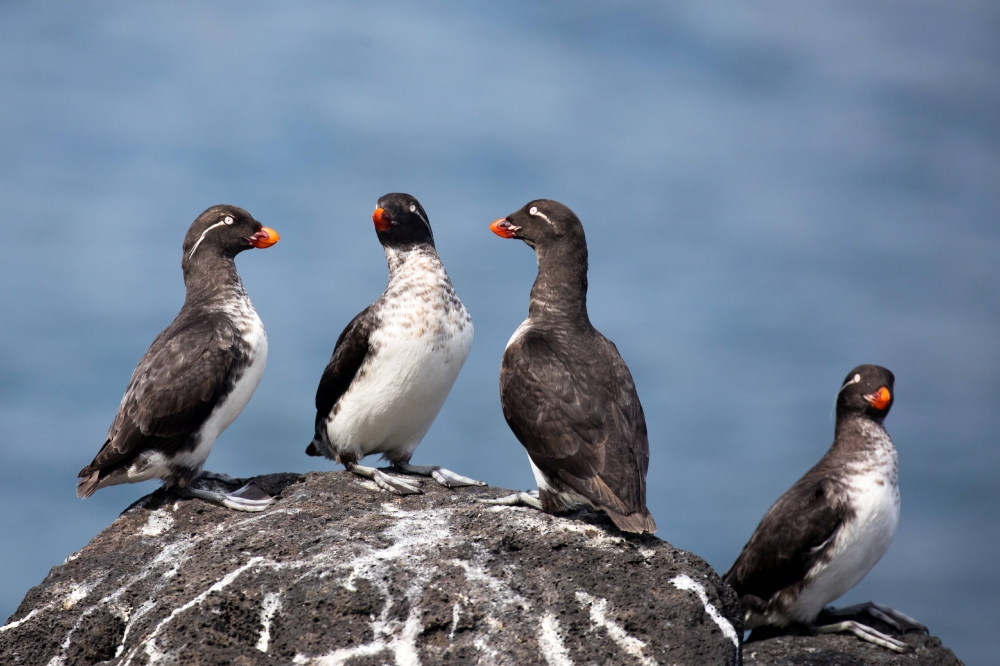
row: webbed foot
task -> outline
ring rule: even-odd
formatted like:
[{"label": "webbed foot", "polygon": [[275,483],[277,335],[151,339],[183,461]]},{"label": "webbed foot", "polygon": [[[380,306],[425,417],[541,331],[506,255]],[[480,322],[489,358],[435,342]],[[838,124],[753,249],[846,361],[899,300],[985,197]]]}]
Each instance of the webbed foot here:
[{"label": "webbed foot", "polygon": [[441,485],[449,488],[453,488],[471,486],[488,486],[485,482],[480,481],[458,474],[439,466],[427,466],[413,465],[406,463],[395,463],[392,468],[402,473],[424,476],[429,476]]},{"label": "webbed foot", "polygon": [[531,491],[527,492],[519,492],[514,494],[492,499],[479,499],[478,502],[485,504],[501,506],[526,506],[541,511],[543,510],[542,505],[537,496],[537,491]]}]

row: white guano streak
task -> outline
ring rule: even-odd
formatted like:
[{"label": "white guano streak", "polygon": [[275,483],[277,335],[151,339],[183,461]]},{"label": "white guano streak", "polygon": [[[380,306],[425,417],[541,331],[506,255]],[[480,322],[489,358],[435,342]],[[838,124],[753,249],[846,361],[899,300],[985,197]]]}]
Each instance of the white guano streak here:
[{"label": "white guano streak", "polygon": [[262,652],[267,652],[269,644],[271,623],[275,614],[281,607],[281,603],[280,596],[276,593],[267,593],[263,600],[260,616],[262,627],[258,641],[255,647]]},{"label": "white guano streak", "polygon": [[557,619],[551,612],[547,612],[542,616],[537,635],[537,639],[542,655],[549,666],[573,666],[573,662],[570,658],[562,640]]},{"label": "white guano streak", "polygon": [[679,589],[694,592],[700,599],[707,613],[720,628],[725,636],[731,640],[736,648],[739,649],[739,640],[735,630],[731,623],[720,614],[713,604],[710,603],[706,594],[704,587],[685,574],[673,578],[670,582]]},{"label": "white guano streak", "polygon": [[627,653],[639,660],[645,666],[657,666],[658,662],[646,656],[643,651],[646,643],[630,635],[619,625],[607,617],[608,603],[606,599],[600,598],[595,598],[583,591],[577,591],[576,596],[581,605],[590,607],[590,617],[594,624],[605,629],[614,642]]}]

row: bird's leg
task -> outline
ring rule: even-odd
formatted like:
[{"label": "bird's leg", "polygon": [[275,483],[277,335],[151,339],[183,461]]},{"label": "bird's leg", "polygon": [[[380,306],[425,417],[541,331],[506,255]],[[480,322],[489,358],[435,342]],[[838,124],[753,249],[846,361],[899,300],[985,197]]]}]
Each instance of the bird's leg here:
[{"label": "bird's leg", "polygon": [[241,479],[238,479],[225,474],[212,472],[204,469],[197,478],[201,479],[216,480],[227,484],[236,485],[241,484]]},{"label": "bird's leg", "polygon": [[519,492],[514,494],[492,499],[479,499],[478,502],[491,505],[506,506],[526,506],[543,512],[543,506],[537,496],[538,491],[529,491],[527,492]]},{"label": "bird's leg", "polygon": [[401,495],[422,494],[421,485],[419,480],[403,479],[390,476],[375,468],[359,465],[354,462],[345,462],[344,463],[348,471],[363,477],[371,479],[383,490]]},{"label": "bird's leg", "polygon": [[888,606],[874,602],[868,602],[848,607],[837,609],[829,607],[823,611],[825,617],[832,619],[856,617],[863,614],[867,614],[876,619],[892,627],[901,634],[915,631],[924,634],[929,634],[927,627],[913,618]]},{"label": "bird's leg", "polygon": [[853,620],[848,620],[842,622],[815,627],[818,634],[843,633],[850,633],[863,640],[900,653],[905,652],[909,649],[906,644],[878,631],[873,628]]},{"label": "bird's leg", "polygon": [[234,510],[249,512],[258,512],[266,510],[275,500],[251,481],[230,492],[222,488],[220,484],[239,485],[242,481],[225,475],[209,472],[203,472],[187,485],[176,488],[176,492],[182,497],[199,499]]},{"label": "bird's leg", "polygon": [[412,465],[407,463],[397,462],[393,462],[392,466],[394,470],[401,473],[418,475],[423,476],[429,476],[441,485],[451,488],[470,486],[488,486],[485,482],[475,480],[458,474],[439,466],[427,465],[429,466]]}]

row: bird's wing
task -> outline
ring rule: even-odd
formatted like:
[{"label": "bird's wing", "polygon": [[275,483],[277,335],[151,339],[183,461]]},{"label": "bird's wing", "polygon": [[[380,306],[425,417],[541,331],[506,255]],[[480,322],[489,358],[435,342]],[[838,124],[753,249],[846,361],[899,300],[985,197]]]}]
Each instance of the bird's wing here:
[{"label": "bird's wing", "polygon": [[138,451],[151,447],[169,452],[183,444],[204,422],[235,378],[232,371],[235,364],[248,353],[240,344],[241,338],[229,320],[223,316],[187,317],[183,313],[156,338],[134,371],[104,445],[91,464],[81,471],[80,477],[129,461]]},{"label": "bird's wing", "polygon": [[838,532],[848,517],[849,509],[842,500],[843,490],[830,476],[818,474],[815,466],[784,494],[767,512],[741,553],[724,578],[741,596],[750,594],[766,600],[778,591],[803,578],[832,545]]},{"label": "bird's wing", "polygon": [[[602,337],[587,367],[575,373],[569,369],[568,360],[558,353],[544,336],[529,332],[510,345],[505,353],[501,371],[501,398],[505,417],[515,435],[527,450],[534,464],[547,474],[562,481],[598,505],[626,515],[645,510],[645,475],[648,464],[648,443],[644,416],[629,372],[613,345]],[[590,372],[596,368],[606,370],[609,363],[614,367],[609,386],[607,373]]]},{"label": "bird's wing", "polygon": [[355,317],[345,328],[339,336],[330,360],[325,369],[317,389],[315,403],[317,411],[315,425],[317,437],[321,436],[321,430],[335,405],[348,389],[371,350],[370,337],[376,322],[371,313],[371,305]]}]

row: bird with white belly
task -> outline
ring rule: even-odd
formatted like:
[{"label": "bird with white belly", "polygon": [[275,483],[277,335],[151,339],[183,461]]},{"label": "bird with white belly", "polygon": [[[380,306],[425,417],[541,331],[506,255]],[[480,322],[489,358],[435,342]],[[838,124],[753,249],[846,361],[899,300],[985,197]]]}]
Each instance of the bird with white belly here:
[{"label": "bird with white belly", "polygon": [[824,607],[858,584],[887,551],[897,527],[900,507],[897,453],[883,423],[894,401],[894,376],[888,369],[875,365],[860,365],[850,372],[837,395],[835,440],[823,458],[772,505],[730,569],[722,578],[739,593],[745,628],[754,630],[751,641],[785,633],[852,633],[862,639],[896,651],[905,651],[906,644],[852,618],[867,614],[899,632],[926,631],[925,627],[902,613],[881,604],[870,603],[839,610]]},{"label": "bird with white belly", "polygon": [[403,495],[421,492],[419,480],[390,475],[378,469],[357,464],[367,455],[380,454],[399,473],[429,476],[447,488],[486,484],[439,467],[408,464],[442,407],[470,351],[474,332],[471,317],[457,296],[435,248],[434,238],[426,212],[413,196],[393,192],[380,198],[373,216],[378,238],[385,251],[389,272],[388,287],[378,299],[356,316],[341,333],[317,388],[315,434],[305,453],[328,458],[344,465],[349,471],[373,480],[381,489]]},{"label": "bird with white belly", "polygon": [[[264,328],[246,293],[235,266],[234,257],[245,249],[269,247],[279,241],[279,235],[253,218],[245,209],[220,204],[207,209],[192,223],[184,239],[182,266],[187,295],[177,318],[154,340],[134,371],[104,445],[92,462],[80,471],[77,494],[84,499],[102,487],[157,478],[183,496],[200,498],[235,510],[262,511],[273,500],[252,483],[242,485],[232,477],[201,471],[217,437],[236,419],[251,398],[261,378],[267,358],[267,339]],[[229,493],[226,486],[242,486]]]}]

